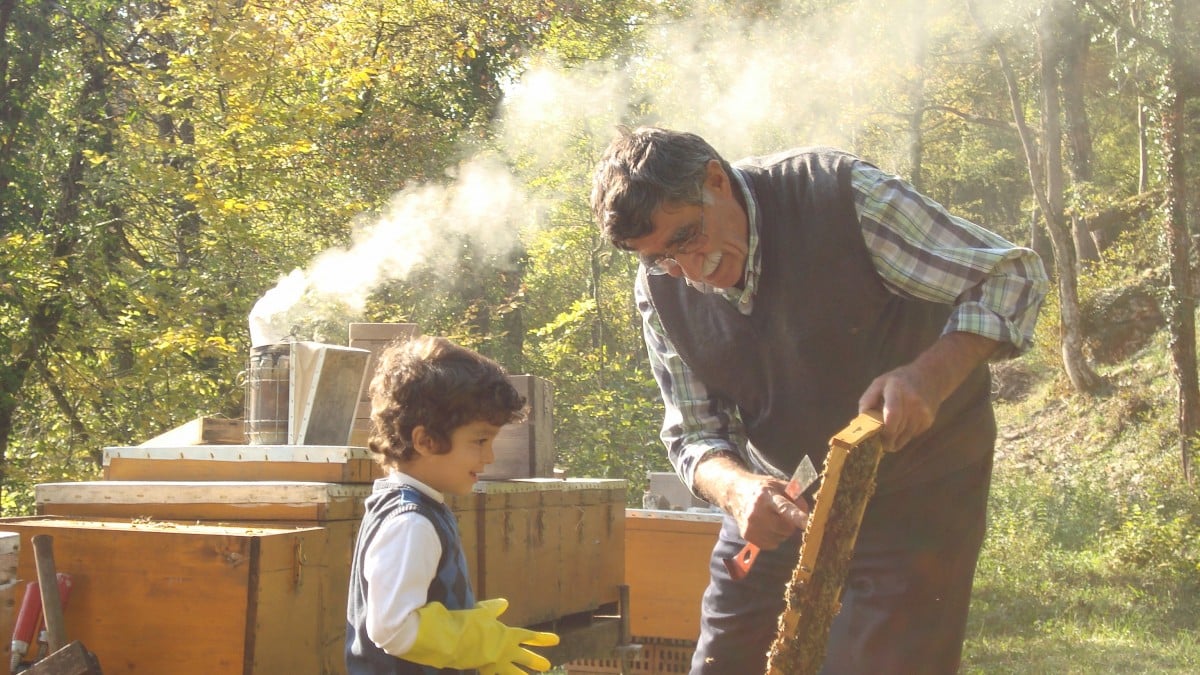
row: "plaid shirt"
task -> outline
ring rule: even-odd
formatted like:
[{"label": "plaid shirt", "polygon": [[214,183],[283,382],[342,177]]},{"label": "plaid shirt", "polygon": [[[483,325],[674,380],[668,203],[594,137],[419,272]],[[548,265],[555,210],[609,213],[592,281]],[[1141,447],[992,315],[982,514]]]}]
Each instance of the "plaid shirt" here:
[{"label": "plaid shirt", "polygon": [[[1012,346],[1007,350],[998,350],[994,358],[1012,357],[1030,348],[1038,310],[1049,286],[1041,261],[1031,249],[1018,247],[986,229],[951,214],[905,182],[861,161],[851,171],[851,187],[866,246],[886,288],[899,296],[955,305],[943,332],[971,332]],[[642,282],[634,288],[653,372],[659,384],[666,409],[661,435],[670,460],[686,485],[692,486],[695,466],[704,456],[716,451],[730,451],[740,454],[747,436],[735,405],[711,393],[682,360],[666,334]],[[762,260],[758,247],[759,213],[741,173],[736,168],[733,175],[745,198],[749,225],[748,260],[743,289],[715,289],[693,283],[700,291],[720,293],[746,315],[751,313]]]}]

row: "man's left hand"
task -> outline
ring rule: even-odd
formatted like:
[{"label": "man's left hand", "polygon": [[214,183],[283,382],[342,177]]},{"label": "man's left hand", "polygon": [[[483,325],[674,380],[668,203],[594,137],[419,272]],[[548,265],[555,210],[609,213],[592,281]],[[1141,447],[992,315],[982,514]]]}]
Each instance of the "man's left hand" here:
[{"label": "man's left hand", "polygon": [[871,409],[882,410],[884,421],[881,437],[885,450],[894,451],[901,449],[915,437],[932,426],[939,407],[967,377],[971,371],[996,351],[1000,343],[976,334],[961,332],[952,332],[943,335],[911,363],[882,374],[873,380],[859,400],[859,413]]}]

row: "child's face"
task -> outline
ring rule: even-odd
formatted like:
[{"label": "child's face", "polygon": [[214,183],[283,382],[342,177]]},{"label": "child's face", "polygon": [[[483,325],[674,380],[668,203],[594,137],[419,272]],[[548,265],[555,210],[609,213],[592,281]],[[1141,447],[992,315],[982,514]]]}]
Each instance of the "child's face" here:
[{"label": "child's face", "polygon": [[418,430],[414,429],[414,441],[420,457],[405,470],[419,480],[444,493],[456,495],[469,494],[486,466],[494,462],[493,443],[501,428],[485,421],[477,421],[459,427],[450,434],[450,452],[439,454],[427,451],[431,446],[420,443]]}]

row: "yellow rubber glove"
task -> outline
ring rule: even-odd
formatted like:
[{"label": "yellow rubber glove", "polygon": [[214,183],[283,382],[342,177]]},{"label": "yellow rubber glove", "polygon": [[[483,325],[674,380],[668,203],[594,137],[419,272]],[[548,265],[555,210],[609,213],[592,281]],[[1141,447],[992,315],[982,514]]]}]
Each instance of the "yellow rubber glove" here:
[{"label": "yellow rubber glove", "polygon": [[472,610],[449,610],[441,603],[431,602],[416,611],[419,620],[416,640],[408,652],[400,656],[404,659],[438,668],[481,669],[481,675],[522,675],[516,663],[542,673],[550,668],[549,660],[521,646],[552,646],[558,644],[560,638],[556,634],[509,627],[499,621],[497,617],[507,609],[508,601],[504,599],[481,600]]}]

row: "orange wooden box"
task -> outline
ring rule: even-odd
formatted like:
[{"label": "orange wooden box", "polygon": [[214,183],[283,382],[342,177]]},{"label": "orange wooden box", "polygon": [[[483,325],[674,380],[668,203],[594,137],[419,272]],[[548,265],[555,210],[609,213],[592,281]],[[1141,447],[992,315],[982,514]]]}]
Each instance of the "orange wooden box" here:
[{"label": "orange wooden box", "polygon": [[64,617],[67,640],[78,640],[97,655],[106,675],[161,673],[184,675],[311,673],[333,673],[322,660],[321,648],[328,627],[322,624],[321,567],[328,542],[323,528],[294,529],[173,523],[140,523],[49,518],[0,518],[0,528],[19,533],[21,545],[18,575],[25,580],[37,578],[30,539],[35,534],[51,535],[57,571],[72,575],[73,585]]},{"label": "orange wooden box", "polygon": [[625,521],[625,573],[630,595],[630,627],[633,635],[667,639],[694,640],[698,638],[701,600],[709,579],[709,560],[721,526],[721,516],[717,514],[635,509],[627,509]]},{"label": "orange wooden box", "polygon": [[7,531],[0,531],[0,639],[0,658],[3,662],[2,669],[6,673],[10,661],[11,649],[10,637],[12,634],[17,612],[19,598],[27,582],[34,579],[20,579],[17,568],[20,544],[20,536],[17,532]]},{"label": "orange wooden box", "polygon": [[[211,526],[265,527],[286,530],[300,528],[314,529],[308,538],[320,544],[305,544],[302,552],[310,566],[308,591],[319,599],[312,606],[295,610],[309,612],[321,638],[313,648],[300,643],[295,649],[305,651],[309,666],[297,672],[344,673],[343,648],[351,553],[363,512],[363,499],[370,493],[371,485],[273,481],[94,481],[90,482],[40,484],[34,487],[38,513],[82,520],[107,520],[152,524],[157,521],[184,521]],[[154,549],[134,555],[155,556]]]}]

